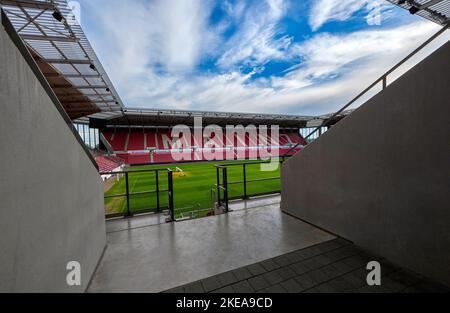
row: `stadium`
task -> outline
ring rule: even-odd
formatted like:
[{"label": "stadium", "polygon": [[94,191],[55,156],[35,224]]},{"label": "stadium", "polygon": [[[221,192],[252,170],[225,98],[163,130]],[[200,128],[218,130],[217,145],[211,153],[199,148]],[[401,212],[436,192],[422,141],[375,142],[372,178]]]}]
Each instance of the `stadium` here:
[{"label": "stadium", "polygon": [[[152,171],[171,169],[174,173],[174,216],[184,219],[188,216],[202,216],[215,214],[215,205],[219,194],[223,199],[223,193],[217,186],[218,179],[222,181],[223,177],[217,177],[216,166],[231,165],[228,175],[228,198],[234,200],[279,193],[281,188],[279,167],[271,171],[260,171],[260,162],[268,159],[272,149],[277,151],[276,157],[281,161],[280,157],[287,158],[300,150],[308,144],[299,133],[299,125],[305,127],[313,118],[309,117],[243,114],[206,112],[177,112],[128,109],[123,113],[112,115],[97,114],[90,118],[93,127],[100,129],[100,147],[109,155],[97,155],[96,159],[101,174],[109,182],[114,181],[114,186],[108,183],[106,211],[108,217],[144,213],[168,207],[167,198],[157,189],[168,190],[166,177],[156,186],[156,174]],[[276,125],[280,128],[277,142],[271,142],[261,145],[262,140],[255,127],[253,133],[248,127],[254,122],[258,125]],[[129,173],[129,206],[122,195],[126,193],[126,180],[123,175],[123,165],[128,166],[134,173]],[[180,138],[173,138],[172,133],[176,125],[184,125],[189,128],[189,134]],[[203,133],[203,127],[194,125],[192,116],[201,119],[202,123],[215,126],[214,131],[207,135]],[[241,133],[233,127],[231,134],[227,134],[226,127],[237,122],[241,127]],[[201,129],[202,133],[196,136],[195,129]],[[334,118],[334,123],[342,118],[343,116]],[[152,192],[163,198],[158,200]],[[121,204],[112,206],[112,202]],[[177,160],[175,153],[180,154]],[[120,174],[110,174],[115,171]]]},{"label": "stadium", "polygon": [[[450,213],[449,208],[450,168],[448,87],[450,83],[450,0],[383,1],[394,7],[439,26],[437,31],[357,95],[350,94],[335,112],[313,115],[224,112],[217,111],[129,107],[122,99],[66,0],[0,0],[1,14],[0,39],[0,94],[1,195],[0,292],[24,292],[113,293],[117,292],[180,293],[255,293],[446,292],[450,291]],[[378,281],[369,285],[369,274],[378,267],[382,270]]]}]

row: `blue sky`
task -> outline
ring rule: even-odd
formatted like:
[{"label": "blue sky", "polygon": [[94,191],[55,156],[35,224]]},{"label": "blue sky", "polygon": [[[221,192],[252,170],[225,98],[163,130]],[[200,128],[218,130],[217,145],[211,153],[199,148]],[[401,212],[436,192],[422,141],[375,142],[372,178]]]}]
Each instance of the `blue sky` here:
[{"label": "blue sky", "polygon": [[131,107],[188,109],[199,110],[298,114],[316,114],[327,113],[339,108],[438,29],[436,25],[393,6],[383,0],[222,0],[81,0],[82,26],[126,106]]}]

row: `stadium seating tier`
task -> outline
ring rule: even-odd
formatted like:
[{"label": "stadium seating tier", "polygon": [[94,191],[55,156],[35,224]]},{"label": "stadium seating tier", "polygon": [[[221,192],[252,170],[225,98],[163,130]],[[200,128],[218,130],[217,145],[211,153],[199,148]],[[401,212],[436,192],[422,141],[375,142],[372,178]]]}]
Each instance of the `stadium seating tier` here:
[{"label": "stadium seating tier", "polygon": [[[193,136],[190,138],[185,138],[181,135],[179,139],[174,140],[169,130],[140,130],[116,129],[113,131],[104,131],[103,134],[113,148],[114,152],[127,164],[133,165],[144,164],[172,163],[177,162],[171,153],[171,149],[191,149],[191,152],[185,152],[191,157],[186,161],[200,161],[194,157],[194,151],[198,151],[199,145]],[[300,146],[289,154],[293,155],[300,150],[306,145],[305,141],[298,133],[292,132],[281,132],[279,136],[279,140],[270,141],[262,145],[258,145],[258,137],[254,135],[252,136],[247,133],[242,137],[235,135],[230,137],[225,133],[221,139],[220,135],[213,134],[212,138],[204,138],[204,148],[213,148],[218,144],[224,144],[227,151],[233,156],[232,159],[253,159],[256,157],[269,157],[270,145],[273,145],[279,148],[279,155],[283,155],[289,152],[290,147],[300,143]],[[229,159],[223,149],[223,157],[217,152],[215,160],[222,160]],[[208,160],[211,158],[204,155],[201,160]]]}]

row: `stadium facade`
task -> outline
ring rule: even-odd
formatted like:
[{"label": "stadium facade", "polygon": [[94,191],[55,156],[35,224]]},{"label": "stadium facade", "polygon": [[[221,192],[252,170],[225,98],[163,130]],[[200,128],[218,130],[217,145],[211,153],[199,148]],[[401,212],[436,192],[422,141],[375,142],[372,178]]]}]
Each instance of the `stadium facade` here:
[{"label": "stadium facade", "polygon": [[[448,87],[450,83],[450,44],[447,40],[441,47],[398,78],[392,79],[397,70],[431,43],[447,35],[450,19],[450,0],[389,1],[442,26],[438,32],[338,111],[325,116],[300,116],[126,108],[65,0],[1,0],[0,45],[0,101],[1,189],[0,292],[64,292],[167,291],[184,292],[331,291],[448,291],[450,284],[450,213],[449,209],[450,165]],[[204,152],[222,152],[204,172],[206,185],[195,185],[188,178],[194,174],[183,168],[174,156],[176,152],[187,154],[189,162],[209,161]],[[365,268],[370,261],[378,261],[386,271],[386,285],[372,289],[365,285]],[[250,180],[251,166],[264,164],[275,156],[281,167],[281,178],[262,174]],[[179,208],[181,192],[208,206],[186,212]],[[105,221],[105,207],[121,206],[113,215],[116,219]],[[376,87],[382,90],[355,109],[355,105]],[[79,264],[82,275],[71,283],[69,275]],[[131,207],[140,205],[144,196],[145,205],[137,218]],[[356,285],[342,284],[343,277],[360,279]],[[240,125],[244,131],[227,133],[228,125]],[[120,185],[126,190],[109,196],[107,191]],[[204,191],[211,192],[212,203],[200,197]],[[151,189],[136,189],[141,182]],[[188,135],[179,135],[180,124]],[[234,174],[240,176],[239,181],[230,181]],[[238,183],[244,190],[235,191]],[[252,124],[256,132],[248,131]],[[133,166],[153,166],[142,169]],[[267,194],[279,194],[264,199]]]}]

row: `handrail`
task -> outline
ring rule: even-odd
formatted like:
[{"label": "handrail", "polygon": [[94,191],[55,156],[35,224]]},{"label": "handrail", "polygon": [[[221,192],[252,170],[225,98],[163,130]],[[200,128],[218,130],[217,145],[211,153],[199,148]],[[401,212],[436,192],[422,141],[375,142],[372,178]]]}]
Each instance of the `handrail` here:
[{"label": "handrail", "polygon": [[[378,79],[360,93],[337,112],[327,119],[304,139],[307,140],[324,127],[328,126],[329,123],[336,117],[343,112],[354,103],[374,87],[381,82],[382,82],[383,91],[387,86],[387,79],[389,75],[414,56],[443,33],[450,28],[450,23],[448,23],[423,43],[417,48],[409,54],[403,59],[395,65]],[[293,151],[302,144],[298,143],[285,153],[282,157],[286,157]]]},{"label": "handrail", "polygon": [[[247,162],[237,163],[239,162],[231,163],[219,164],[215,164],[216,169],[217,168],[221,168],[233,166],[241,166],[245,164],[246,165],[254,165],[265,164],[269,164],[273,161],[269,160],[267,161],[261,161]],[[274,157],[280,159],[280,163],[282,163],[281,157],[282,159],[283,157],[284,156],[280,156],[278,157]]]},{"label": "handrail", "polygon": [[[268,192],[264,192],[256,194],[249,194],[247,188],[249,183],[253,183],[260,182],[280,180],[282,177],[272,177],[252,179],[248,179],[247,172],[247,166],[249,165],[262,164],[266,162],[252,162],[250,163],[234,163],[218,165],[215,165],[216,171],[217,183],[213,185],[213,189],[216,189],[217,203],[219,207],[224,204],[226,213],[230,212],[229,211],[229,199],[242,199],[246,200],[254,196],[266,195],[280,193],[280,190],[273,190]],[[243,180],[232,181],[228,181],[228,175],[227,173],[228,167],[232,167],[234,166],[241,166],[243,170]],[[230,185],[231,186],[243,184],[243,190],[244,194],[236,197],[230,198],[228,193]],[[222,170],[222,184],[220,181],[220,170]],[[224,198],[222,202],[221,195],[221,190],[223,190]]]},{"label": "handrail", "polygon": [[246,183],[259,182],[275,180],[279,180],[282,178],[278,177],[272,177],[268,178],[262,178],[258,179],[246,180],[238,181],[228,182],[228,185],[236,185]]},{"label": "handrail", "polygon": [[107,172],[100,172],[99,175],[110,175],[127,174],[125,173],[131,174],[135,173],[154,172],[164,172],[162,171],[168,172],[172,170],[166,168],[162,168],[160,169],[150,169],[144,170],[126,171]]},{"label": "handrail", "polygon": [[[141,214],[151,212],[160,212],[163,210],[168,209],[170,213],[171,217],[170,221],[175,221],[173,191],[173,171],[169,168],[162,168],[160,169],[152,169],[132,171],[103,172],[99,175],[108,175],[112,176],[123,175],[125,176],[125,193],[107,195],[105,191],[104,199],[122,198],[126,197],[126,203],[127,211],[122,213],[107,214],[105,218],[127,217],[131,217],[136,214]],[[155,190],[150,190],[135,192],[130,191],[129,180],[130,175],[135,173],[155,173]],[[130,200],[131,196],[153,195],[156,194],[156,208],[144,209],[132,212],[130,204]],[[167,188],[161,188],[160,177],[160,172],[167,172]],[[160,193],[167,193],[169,198],[167,207],[162,207],[160,200]]]}]

